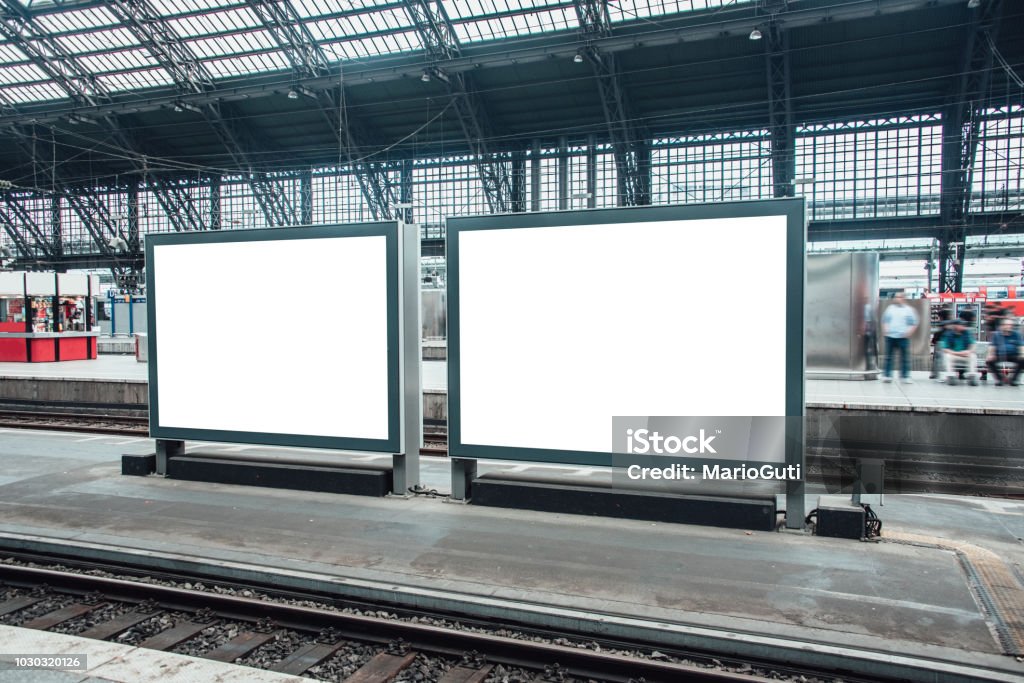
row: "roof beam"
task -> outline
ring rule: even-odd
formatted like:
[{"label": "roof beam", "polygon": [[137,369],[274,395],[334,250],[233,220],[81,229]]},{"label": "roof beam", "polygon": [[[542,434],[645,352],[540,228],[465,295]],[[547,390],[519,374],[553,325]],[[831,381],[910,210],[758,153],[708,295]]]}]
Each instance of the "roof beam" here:
[{"label": "roof beam", "polygon": [[246,0],[247,6],[258,16],[274,38],[277,44],[284,50],[297,73],[302,77],[310,77],[323,76],[329,72],[329,61],[303,23],[289,0]]},{"label": "roof beam", "polygon": [[[177,88],[154,89],[141,98],[138,93],[113,97],[112,101],[86,105],[61,101],[23,107],[18,115],[0,115],[0,126],[22,123],[27,113],[39,123],[66,117],[70,112],[91,118],[103,113],[133,113],[169,107],[181,101],[199,107],[207,101],[230,102],[281,91],[280,75],[253,77],[229,83],[220,82],[213,91],[186,96]],[[611,36],[595,39],[591,46],[604,54],[633,50],[638,44],[648,47],[706,40],[721,40],[722,34],[747,34],[765,18],[755,13],[753,2],[749,8],[738,7],[725,18],[715,10],[689,12],[684,16],[659,20],[657,26],[644,23],[641,34],[634,28],[621,27]],[[431,56],[432,66],[450,75],[486,68],[546,61],[553,58],[572,59],[579,45],[577,41],[566,41],[564,34],[505,40],[479,46],[447,59]],[[922,10],[921,0],[856,0],[841,3],[806,0],[776,14],[787,30],[820,25],[822,21],[839,22]],[[347,86],[421,77],[424,69],[423,55],[388,55],[345,64],[345,82]],[[299,80],[299,84],[314,90],[335,87],[340,78],[335,68],[332,74]],[[927,11],[936,6],[961,5],[965,0],[930,0]]]},{"label": "roof beam", "polygon": [[[393,216],[392,206],[399,202],[398,197],[383,164],[363,161],[369,156],[367,150],[372,148],[369,134],[359,121],[351,116],[345,105],[344,85],[340,76],[336,84],[326,84],[314,92],[314,98],[325,121],[336,138],[339,146],[357,179],[371,213],[376,220],[389,219]],[[301,21],[290,0],[246,0],[247,4],[261,20],[287,56],[295,73],[297,82],[326,75],[330,70],[330,60]]]},{"label": "roof beam", "polygon": [[214,88],[214,79],[202,64],[150,4],[147,0],[104,0],[105,7],[126,26],[140,41],[157,61],[159,65],[173,77],[175,83],[185,92],[202,93]]},{"label": "roof beam", "polygon": [[[214,79],[199,59],[152,6],[148,0],[106,0],[107,8],[120,19],[165,70],[173,77],[180,96],[167,106],[178,104],[184,97],[210,94],[215,90]],[[254,196],[270,225],[291,225],[300,223],[298,212],[274,181],[269,181],[265,173],[255,172],[248,150],[258,149],[253,136],[237,122],[224,115],[219,99],[204,100],[200,105],[203,117],[215,132],[241,172],[248,173]],[[161,203],[178,230],[189,227],[201,229],[205,224],[194,209],[182,217],[170,207],[189,205],[190,196],[164,189],[158,179],[155,190]]]},{"label": "roof beam", "polygon": [[776,21],[771,21],[766,30],[766,55],[769,114],[769,130],[773,179],[773,197],[793,197],[795,192],[794,182],[796,171],[795,140],[795,128],[790,91],[790,81],[789,36],[787,31],[783,30]]},{"label": "roof beam", "polygon": [[508,162],[496,158],[489,149],[489,140],[493,132],[481,99],[472,86],[469,75],[458,71],[449,71],[442,66],[461,57],[461,50],[453,27],[442,4],[437,0],[404,0],[404,4],[420,36],[432,65],[423,74],[441,81],[445,87],[462,129],[481,179],[487,201],[492,213],[504,213],[513,210],[513,201]]},{"label": "roof beam", "polygon": [[618,198],[620,205],[633,206],[649,204],[651,200],[650,153],[646,140],[647,136],[641,129],[628,104],[614,53],[603,53],[592,46],[595,41],[612,35],[611,26],[606,0],[575,0],[575,7],[580,26],[580,32],[586,46],[580,50],[591,66],[596,80],[617,169]]},{"label": "roof beam", "polygon": [[984,0],[979,7],[973,9],[974,15],[966,37],[959,75],[948,105],[943,113],[942,173],[941,180],[940,215],[943,228],[939,236],[939,284],[941,292],[960,292],[963,284],[963,255],[965,250],[966,224],[969,207],[975,157],[983,123],[981,117],[989,93],[994,55],[992,49],[998,31],[1002,10],[1002,0]]},{"label": "roof beam", "polygon": [[20,224],[24,231],[30,234],[36,244],[43,252],[46,257],[54,257],[59,251],[55,241],[48,240],[43,231],[24,207],[10,192],[6,192],[4,198],[10,213],[14,214],[14,221],[10,222],[15,228]]},{"label": "roof beam", "polygon": [[95,77],[80,65],[72,54],[39,27],[27,9],[16,0],[0,0],[0,33],[27,55],[32,64],[48,75],[57,85],[64,89],[75,104],[82,106],[94,106],[109,99],[109,94],[105,92]]},{"label": "roof beam", "polygon": [[[4,18],[0,25],[0,30],[31,58],[33,62],[69,93],[72,100],[82,104],[94,105],[110,99],[110,95],[99,84],[94,77],[81,67],[75,58],[34,21],[32,15],[13,0],[2,0],[4,4]],[[165,50],[172,50],[174,43],[168,38],[174,34],[163,27],[162,23],[143,0],[125,0],[123,6],[113,2],[107,3],[115,15],[139,33],[140,40],[154,48],[161,44]],[[117,144],[130,154],[139,154],[138,146],[123,130],[112,113],[99,116],[96,120],[111,132]],[[176,53],[154,50],[154,54],[165,55],[159,62],[177,77],[190,73],[190,66],[184,59],[175,64]],[[162,189],[157,187],[158,198],[166,208],[173,202]],[[173,223],[181,230],[181,221],[177,215],[169,213]],[[135,160],[138,170],[144,170],[144,161]],[[212,85],[212,79],[206,79]]]},{"label": "roof beam", "polygon": [[10,216],[8,209],[14,208],[15,200],[11,197],[9,192],[4,192],[4,204],[7,208],[0,206],[0,220],[3,224],[5,231],[9,236],[22,256],[22,260],[39,258],[32,247],[44,250],[44,254],[48,253],[49,243],[35,239],[34,244],[30,244],[21,228]]}]

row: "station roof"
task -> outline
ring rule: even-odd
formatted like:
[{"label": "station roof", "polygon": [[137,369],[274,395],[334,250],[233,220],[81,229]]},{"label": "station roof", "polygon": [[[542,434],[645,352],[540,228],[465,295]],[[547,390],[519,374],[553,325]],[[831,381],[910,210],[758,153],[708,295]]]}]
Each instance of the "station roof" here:
[{"label": "station roof", "polygon": [[[961,0],[567,0],[0,0],[4,15],[0,33],[0,166],[2,178],[25,179],[41,159],[62,166],[66,177],[83,181],[148,170],[199,173],[286,169],[349,163],[346,147],[358,147],[360,160],[385,161],[414,156],[458,156],[473,149],[459,113],[458,97],[467,97],[483,126],[489,151],[519,149],[533,141],[604,139],[609,131],[597,68],[576,54],[599,54],[614,64],[617,95],[628,104],[633,126],[651,136],[767,127],[770,83],[766,56],[769,40],[751,40],[751,30],[782,29],[790,68],[790,97],[794,120],[803,123],[940,111],[960,98],[976,96],[962,78],[978,9]],[[1022,102],[1019,74],[1024,74],[1024,0],[980,0],[1001,3],[1001,20],[989,35],[999,57],[992,69],[991,107]],[[587,12],[596,7],[602,19],[587,27]],[[227,126],[210,125],[213,116]]]}]

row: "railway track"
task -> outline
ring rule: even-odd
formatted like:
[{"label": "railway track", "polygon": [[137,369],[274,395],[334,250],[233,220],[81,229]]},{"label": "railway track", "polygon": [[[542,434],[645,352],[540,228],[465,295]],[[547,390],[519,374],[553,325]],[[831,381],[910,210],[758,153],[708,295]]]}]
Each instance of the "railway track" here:
[{"label": "railway track", "polygon": [[[857,457],[873,457],[886,461],[885,491],[889,493],[935,493],[994,496],[1019,498],[1024,496],[1024,458],[1010,455],[999,457],[955,454],[913,453],[879,450],[858,452]],[[133,437],[148,436],[148,417],[135,415],[103,415],[23,409],[0,409],[0,428],[18,428],[84,432]],[[833,443],[809,444],[806,475],[809,482],[822,484],[828,489],[837,491],[851,484],[855,478],[854,459],[843,454]],[[426,435],[421,455],[447,456],[447,435],[434,433]]]},{"label": "railway track", "polygon": [[[0,565],[0,623],[115,642],[345,683],[365,683],[398,680],[464,683],[535,681],[589,681],[614,683],[696,681],[746,683],[771,680],[836,681],[838,673],[797,670],[754,662],[693,661],[684,653],[646,652],[641,656],[619,653],[617,649],[635,650],[636,644],[588,642],[589,647],[565,644],[529,634],[510,635],[441,626],[423,617],[405,620],[357,613],[309,600],[282,600],[242,587],[199,590],[193,585],[160,585],[107,576],[70,572],[56,568],[4,563]],[[843,682],[862,680],[843,676]]]}]

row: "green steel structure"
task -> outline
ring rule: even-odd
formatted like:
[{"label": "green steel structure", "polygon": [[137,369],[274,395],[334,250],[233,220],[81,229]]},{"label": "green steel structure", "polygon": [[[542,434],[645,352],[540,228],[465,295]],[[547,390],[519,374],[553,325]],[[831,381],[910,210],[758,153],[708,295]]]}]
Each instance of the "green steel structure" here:
[{"label": "green steel structure", "polygon": [[443,220],[448,216],[806,196],[811,240],[935,238],[941,289],[959,290],[968,239],[1024,233],[1024,0],[133,0],[0,0],[0,242],[12,255],[2,263],[28,269],[111,268],[129,289],[144,269],[144,236],[150,233],[329,224],[401,219],[422,225],[425,255],[443,255]]}]

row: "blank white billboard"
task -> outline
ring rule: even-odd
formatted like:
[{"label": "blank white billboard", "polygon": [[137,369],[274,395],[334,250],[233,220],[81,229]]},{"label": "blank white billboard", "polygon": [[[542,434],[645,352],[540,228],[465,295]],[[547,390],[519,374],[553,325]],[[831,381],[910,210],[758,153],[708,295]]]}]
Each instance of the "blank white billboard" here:
[{"label": "blank white billboard", "polygon": [[[389,337],[389,297],[387,236],[375,234],[343,237],[266,239],[266,234],[251,241],[165,243],[153,238],[149,258],[152,341],[150,362],[155,365],[156,394],[150,399],[156,418],[154,436],[223,440],[225,433],[240,433],[231,441],[309,445],[318,438],[387,440],[393,408],[389,391],[389,346],[398,336]],[[299,435],[301,439],[278,438],[274,435]]]},{"label": "blank white billboard", "polygon": [[787,216],[769,216],[485,229],[450,230],[450,239],[457,239],[457,362],[459,444],[611,453],[612,416],[786,416],[787,272]]}]

